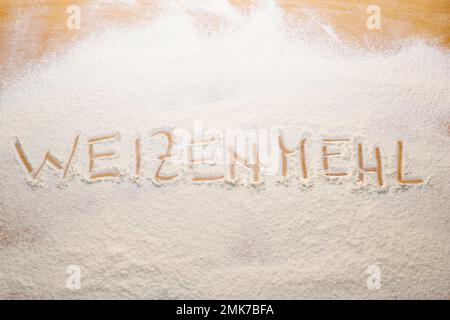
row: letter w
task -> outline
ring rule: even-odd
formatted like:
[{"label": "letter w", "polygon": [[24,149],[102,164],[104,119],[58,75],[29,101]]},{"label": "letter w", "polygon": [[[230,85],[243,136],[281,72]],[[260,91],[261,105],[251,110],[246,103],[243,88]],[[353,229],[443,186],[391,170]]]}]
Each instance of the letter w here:
[{"label": "letter w", "polygon": [[15,148],[21,161],[25,168],[34,181],[37,178],[44,167],[47,163],[59,170],[64,170],[63,178],[67,177],[71,164],[79,142],[79,135],[74,140],[69,158],[65,166],[63,167],[62,163],[54,156],[49,151],[45,154],[44,159],[42,163],[36,171],[34,171],[33,167],[29,161],[23,149],[21,142],[17,139],[15,144]]}]

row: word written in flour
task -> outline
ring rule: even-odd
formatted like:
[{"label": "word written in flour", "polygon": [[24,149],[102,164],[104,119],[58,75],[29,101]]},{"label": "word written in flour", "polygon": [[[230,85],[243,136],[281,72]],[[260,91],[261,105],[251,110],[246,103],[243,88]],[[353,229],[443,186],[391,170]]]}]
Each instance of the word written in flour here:
[{"label": "word written in flour", "polygon": [[[85,176],[82,180],[88,183],[105,180],[121,180],[125,176],[132,176],[132,181],[138,181],[145,176],[158,185],[178,180],[183,176],[190,181],[197,183],[225,182],[235,184],[243,180],[243,174],[250,185],[259,185],[263,183],[266,176],[276,176],[283,181],[295,177],[306,182],[319,175],[333,180],[351,177],[362,185],[371,185],[383,188],[387,185],[384,171],[385,165],[383,160],[381,148],[377,146],[373,147],[371,156],[367,156],[362,142],[356,142],[349,138],[340,138],[325,137],[313,143],[319,147],[314,154],[310,147],[310,138],[301,138],[293,145],[288,146],[281,132],[273,138],[271,148],[264,148],[261,137],[255,140],[248,139],[244,141],[231,139],[232,143],[225,142],[214,136],[208,138],[178,133],[172,130],[158,130],[147,136],[150,147],[155,139],[159,139],[161,147],[148,157],[149,148],[143,149],[143,139],[139,137],[133,139],[126,157],[122,157],[113,144],[121,142],[119,133],[107,134],[85,139],[82,145],[80,135],[75,137],[68,149],[64,162],[50,151],[46,152],[38,167],[34,166],[21,140],[17,139],[14,145],[18,161],[24,169],[31,183],[39,185],[45,168],[51,168],[57,172],[62,182],[67,181],[77,175]],[[402,140],[396,142],[395,166],[392,170],[393,179],[397,185],[422,185],[424,180],[407,178],[404,171],[405,163],[405,146]],[[112,164],[127,158],[132,159],[130,167],[130,160],[126,169],[116,167]],[[335,164],[344,162],[348,165],[340,168]],[[353,159],[345,154],[349,149]],[[74,171],[76,161],[79,171]],[[313,162],[319,165],[313,166]]]}]

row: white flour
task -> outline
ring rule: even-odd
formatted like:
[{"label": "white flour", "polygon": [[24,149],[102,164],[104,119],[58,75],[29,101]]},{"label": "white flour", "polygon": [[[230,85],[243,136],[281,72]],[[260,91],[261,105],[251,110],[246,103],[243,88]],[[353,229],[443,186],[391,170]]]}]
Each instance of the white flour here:
[{"label": "white flour", "polygon": [[[314,39],[310,22],[300,26],[290,25],[280,9],[271,4],[258,7],[247,17],[226,5],[209,2],[200,7],[170,8],[150,23],[126,29],[112,29],[93,36],[31,68],[3,85],[0,94],[0,298],[32,297],[91,298],[449,298],[450,294],[450,163],[450,138],[445,123],[450,120],[450,54],[418,41],[400,45],[396,51],[369,53],[343,47],[335,37]],[[119,157],[101,162],[127,172],[133,172],[133,140],[139,135],[143,141],[145,174],[148,179],[165,148],[149,136],[153,128],[170,127],[191,128],[194,121],[201,121],[205,126],[220,129],[283,128],[288,145],[295,145],[304,133],[310,137],[309,165],[314,169],[307,188],[296,180],[284,183],[266,183],[260,188],[219,184],[194,184],[179,180],[157,188],[147,179],[141,184],[128,183],[131,177],[86,185],[87,139],[119,131],[122,138],[113,145]],[[364,144],[367,159],[373,159],[373,145],[381,146],[387,186],[381,193],[374,188],[358,188],[353,177],[329,182],[321,173],[320,138],[325,135],[344,135]],[[80,150],[75,156],[73,179],[61,187],[57,182],[60,172],[45,166],[38,188],[31,188],[13,145],[18,137],[35,168],[48,150],[66,160],[74,137],[80,133]],[[423,178],[424,185],[400,188],[395,182],[397,139],[405,142],[405,174]],[[78,265],[82,270],[81,290],[66,289],[67,266]],[[381,289],[368,291],[366,269],[371,265],[381,268]],[[196,23],[187,12],[211,13],[222,19],[223,26]],[[355,171],[354,154],[343,167]]]}]

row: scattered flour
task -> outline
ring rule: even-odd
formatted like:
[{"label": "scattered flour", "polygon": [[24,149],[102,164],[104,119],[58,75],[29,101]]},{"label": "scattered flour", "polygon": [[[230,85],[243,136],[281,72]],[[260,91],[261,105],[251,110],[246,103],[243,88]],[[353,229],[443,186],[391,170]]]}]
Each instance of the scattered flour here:
[{"label": "scattered flour", "polygon": [[[73,45],[70,49],[29,68],[0,88],[0,298],[401,298],[448,298],[450,294],[450,137],[445,126],[450,119],[450,54],[419,41],[398,45],[397,50],[370,52],[344,47],[336,37],[313,38],[310,24],[296,25],[271,1],[254,8],[247,16],[222,3],[204,2],[175,8],[168,6],[165,12],[147,24],[102,32]],[[49,149],[64,160],[75,135],[81,134],[81,151],[75,155],[74,173],[83,176],[87,153],[87,139],[119,130],[122,138],[113,145],[121,154],[109,162],[131,172],[133,163],[132,139],[140,135],[149,149],[154,142],[149,134],[153,128],[168,127],[191,128],[195,120],[217,129],[237,128],[248,129],[282,127],[289,145],[294,145],[305,132],[311,136],[310,166],[315,170],[307,189],[295,180],[286,184],[268,183],[259,188],[218,184],[188,184],[178,181],[158,187],[147,181],[140,184],[102,182],[87,185],[75,180],[62,187],[55,183],[60,173],[45,167],[40,188],[31,188],[13,146],[18,137],[35,167]],[[322,135],[346,135],[365,143],[368,159],[373,158],[372,145],[380,146],[390,186],[385,193],[359,189],[351,182],[329,182],[321,176],[319,140]],[[420,176],[427,182],[421,187],[395,188],[396,140],[403,140],[406,146],[406,173]],[[81,290],[66,289],[67,266],[78,265],[82,270]],[[191,11],[215,14],[225,22],[213,29],[192,19]],[[383,274],[380,290],[368,290],[366,269],[376,264]],[[157,162],[146,148],[146,173]]]}]

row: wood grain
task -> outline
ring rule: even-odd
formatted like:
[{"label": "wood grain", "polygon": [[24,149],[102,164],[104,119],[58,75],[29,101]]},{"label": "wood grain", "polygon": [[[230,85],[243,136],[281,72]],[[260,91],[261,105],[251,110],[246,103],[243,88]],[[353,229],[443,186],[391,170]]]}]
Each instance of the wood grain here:
[{"label": "wood grain", "polygon": [[[13,72],[26,63],[36,61],[48,52],[51,52],[96,30],[109,25],[132,24],[147,19],[160,10],[159,0],[135,0],[132,6],[123,1],[75,0],[1,0],[0,5],[0,75]],[[331,25],[335,30],[337,35],[345,41],[371,48],[383,46],[393,40],[403,39],[411,37],[421,37],[450,49],[450,0],[340,0],[279,0],[278,2],[284,10],[301,20],[312,12]],[[82,28],[78,30],[71,30],[66,27],[67,9],[69,5],[78,5],[82,11]],[[368,6],[375,4],[381,8],[382,26],[381,30],[367,30],[366,23],[368,15],[366,11]],[[243,11],[248,10],[253,2],[249,0],[230,0],[232,4]]]}]

